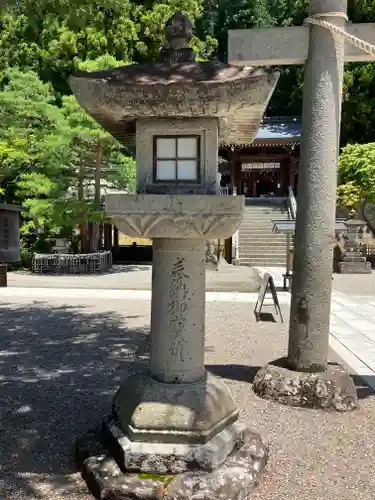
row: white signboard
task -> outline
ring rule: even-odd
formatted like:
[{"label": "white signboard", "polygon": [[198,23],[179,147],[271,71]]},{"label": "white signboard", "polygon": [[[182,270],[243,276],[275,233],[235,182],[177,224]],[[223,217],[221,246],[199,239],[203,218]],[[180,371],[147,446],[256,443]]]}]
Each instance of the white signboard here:
[{"label": "white signboard", "polygon": [[280,169],[280,163],[278,162],[272,162],[268,163],[262,162],[252,162],[250,163],[242,163],[241,166],[241,170],[243,171],[258,170],[271,170]]}]

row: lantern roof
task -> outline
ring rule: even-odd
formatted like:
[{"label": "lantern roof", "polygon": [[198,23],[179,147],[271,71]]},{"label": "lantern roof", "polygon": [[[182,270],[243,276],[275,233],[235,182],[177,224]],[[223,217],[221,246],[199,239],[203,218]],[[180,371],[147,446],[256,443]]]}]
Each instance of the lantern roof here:
[{"label": "lantern roof", "polygon": [[135,142],[135,120],[142,118],[156,118],[217,117],[219,124],[219,142],[239,144],[252,141],[256,132],[278,79],[278,74],[267,70],[229,65],[216,60],[203,62],[196,61],[194,53],[189,44],[193,31],[189,19],[181,13],[176,13],[168,22],[165,30],[166,46],[160,53],[160,61],[136,64],[95,72],[78,72],[70,77],[70,85],[80,105],[122,144],[132,146]]}]

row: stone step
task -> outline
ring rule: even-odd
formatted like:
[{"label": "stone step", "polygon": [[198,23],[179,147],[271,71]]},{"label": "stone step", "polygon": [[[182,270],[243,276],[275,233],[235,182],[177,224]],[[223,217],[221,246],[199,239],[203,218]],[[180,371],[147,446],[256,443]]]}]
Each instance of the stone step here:
[{"label": "stone step", "polygon": [[239,238],[243,237],[245,238],[254,237],[252,236],[264,237],[268,238],[269,237],[275,239],[275,240],[286,241],[286,235],[278,234],[273,233],[271,230],[267,231],[268,230],[253,229],[255,230],[249,229],[248,230],[242,231],[239,232]]},{"label": "stone step", "polygon": [[240,232],[247,229],[250,230],[255,229],[269,231],[267,230],[272,231],[274,226],[274,224],[273,223],[269,221],[265,221],[264,223],[257,221],[258,222],[251,223],[245,222],[241,224],[239,230]]},{"label": "stone step", "polygon": [[240,242],[239,247],[239,248],[250,253],[257,252],[255,251],[260,251],[268,253],[272,253],[275,251],[283,253],[286,253],[286,245],[278,245],[274,244],[270,241],[269,243],[240,245],[242,244]]},{"label": "stone step", "polygon": [[288,216],[285,216],[281,214],[269,214],[265,215],[257,214],[246,214],[246,212],[243,216],[243,220],[245,221],[249,221],[270,220],[290,220]]},{"label": "stone step", "polygon": [[262,228],[264,229],[258,228],[246,228],[241,230],[240,230],[239,234],[240,238],[242,236],[250,236],[254,235],[263,236],[269,236],[282,239],[287,237],[281,234],[277,234],[273,233],[272,228]]},{"label": "stone step", "polygon": [[252,231],[251,230],[244,232],[240,232],[239,236],[240,240],[241,238],[249,240],[250,239],[257,238],[264,238],[271,239],[275,241],[286,241],[287,237],[282,234],[276,234],[271,231],[258,231],[256,230]]},{"label": "stone step", "polygon": [[240,262],[246,265],[258,266],[277,265],[285,266],[287,237],[285,235],[273,233],[273,220],[289,220],[289,216],[284,207],[272,206],[257,206],[251,205],[245,207],[244,217],[239,230],[239,256]]},{"label": "stone step", "polygon": [[280,233],[274,233],[272,229],[274,228],[270,227],[246,227],[240,229],[239,234],[242,235],[261,234],[274,236],[277,237],[282,237],[286,238],[286,235],[284,235]]},{"label": "stone step", "polygon": [[279,246],[266,245],[244,246],[239,245],[240,254],[241,256],[241,251],[242,249],[242,254],[246,252],[248,254],[258,254],[265,255],[278,253],[276,254],[286,254],[286,250],[285,247]]},{"label": "stone step", "polygon": [[271,243],[267,244],[261,243],[263,244],[257,244],[249,246],[250,245],[239,245],[240,254],[246,253],[249,254],[261,253],[266,254],[271,253],[286,254],[286,246],[284,245],[276,245]]},{"label": "stone step", "polygon": [[250,207],[245,207],[244,213],[253,213],[268,214],[273,213],[288,214],[288,211],[286,210],[274,209],[263,209],[255,210],[254,208]]},{"label": "stone step", "polygon": [[273,238],[267,235],[252,235],[251,234],[244,236],[240,235],[239,240],[240,245],[243,244],[244,246],[256,244],[263,245],[273,244],[280,245],[286,247],[287,241],[285,238]]},{"label": "stone step", "polygon": [[244,214],[248,214],[268,215],[275,215],[273,214],[282,215],[288,215],[288,212],[286,211],[274,210],[265,210],[259,211],[245,208],[244,213]]},{"label": "stone step", "polygon": [[273,220],[278,220],[287,221],[291,219],[284,217],[280,217],[276,215],[276,216],[256,217],[248,217],[244,216],[242,222],[252,223],[261,222],[267,222],[272,223]]},{"label": "stone step", "polygon": [[264,207],[256,206],[245,206],[245,210],[243,211],[250,212],[261,212],[265,213],[274,212],[287,212],[289,211],[284,208],[286,207],[280,207],[274,206],[276,207],[268,206],[262,206]]},{"label": "stone step", "polygon": [[255,209],[252,207],[245,207],[244,212],[247,213],[288,213],[288,211],[283,209],[273,208],[269,208]]},{"label": "stone step", "polygon": [[255,267],[285,267],[285,260],[277,260],[277,259],[270,261],[271,260],[257,259],[245,259],[239,258],[240,265]]},{"label": "stone step", "polygon": [[286,253],[280,252],[267,252],[267,253],[263,251],[251,252],[241,251],[241,247],[239,250],[240,254],[240,259],[244,258],[248,259],[257,258],[262,258],[266,260],[275,258],[282,259],[285,263],[286,257]]},{"label": "stone step", "polygon": [[253,259],[260,260],[258,259],[265,260],[276,260],[274,259],[281,260],[284,264],[286,260],[286,255],[281,253],[268,254],[262,253],[254,253],[256,254],[251,253],[247,253],[239,251],[239,258],[242,259]]},{"label": "stone step", "polygon": [[270,233],[254,233],[250,232],[246,234],[244,234],[240,233],[239,238],[240,241],[247,242],[259,241],[259,242],[263,240],[264,241],[270,242],[271,241],[278,242],[286,244],[287,240],[287,238],[279,235],[277,235]]}]

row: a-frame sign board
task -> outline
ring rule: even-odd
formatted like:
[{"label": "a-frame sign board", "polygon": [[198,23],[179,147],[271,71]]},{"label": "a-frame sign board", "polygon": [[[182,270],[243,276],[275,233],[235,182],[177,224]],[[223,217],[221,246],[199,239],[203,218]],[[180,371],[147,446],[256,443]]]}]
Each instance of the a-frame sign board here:
[{"label": "a-frame sign board", "polygon": [[263,277],[262,283],[259,292],[256,304],[254,310],[254,314],[257,321],[259,321],[261,312],[267,292],[271,293],[276,313],[280,316],[281,322],[283,322],[283,318],[278,298],[276,289],[273,278],[269,273],[265,273]]}]

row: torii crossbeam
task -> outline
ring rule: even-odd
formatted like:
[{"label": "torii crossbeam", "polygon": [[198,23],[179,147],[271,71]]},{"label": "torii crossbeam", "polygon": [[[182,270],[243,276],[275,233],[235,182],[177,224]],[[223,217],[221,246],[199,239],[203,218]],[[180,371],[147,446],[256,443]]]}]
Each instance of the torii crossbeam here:
[{"label": "torii crossbeam", "polygon": [[[303,26],[266,28],[262,29],[254,29],[230,30],[228,36],[228,57],[231,64],[242,66],[267,66],[298,65],[305,64],[308,58],[310,35],[310,28],[307,21]],[[375,45],[375,23],[352,24],[348,22],[345,27],[347,33],[370,44]],[[363,62],[375,60],[361,49],[346,41],[345,46],[345,62]]]},{"label": "torii crossbeam", "polygon": [[[344,61],[375,61],[375,24],[353,25],[347,22],[347,0],[310,0],[309,26],[255,30],[237,30],[229,32],[229,62],[238,65],[266,66],[292,64],[305,64],[305,73],[302,120],[301,155],[299,178],[291,309],[287,366],[291,369],[286,377],[293,377],[292,372],[326,373],[322,379],[324,384],[329,380],[338,395],[346,391],[343,380],[350,385],[348,377],[338,380],[337,374],[327,376],[327,366],[332,285],[332,236],[335,224],[337,173]],[[254,380],[254,386],[266,392],[267,380],[263,375]],[[353,394],[346,409],[351,409],[356,403]],[[271,387],[268,397],[275,397]],[[291,402],[299,396],[291,395]]]}]

